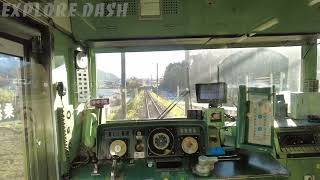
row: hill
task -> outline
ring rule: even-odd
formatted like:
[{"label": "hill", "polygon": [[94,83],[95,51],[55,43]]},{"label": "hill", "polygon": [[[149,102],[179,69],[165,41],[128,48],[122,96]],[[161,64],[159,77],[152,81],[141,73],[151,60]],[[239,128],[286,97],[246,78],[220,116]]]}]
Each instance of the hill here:
[{"label": "hill", "polygon": [[104,71],[97,69],[97,80],[98,82],[101,81],[113,82],[118,81],[121,79],[115,75],[111,73],[104,72]]}]

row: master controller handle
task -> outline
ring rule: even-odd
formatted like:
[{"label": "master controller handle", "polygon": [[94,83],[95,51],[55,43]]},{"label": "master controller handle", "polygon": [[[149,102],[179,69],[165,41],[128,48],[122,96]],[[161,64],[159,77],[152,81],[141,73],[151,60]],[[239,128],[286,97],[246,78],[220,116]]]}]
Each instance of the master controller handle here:
[{"label": "master controller handle", "polygon": [[118,175],[118,170],[117,166],[118,164],[118,160],[121,158],[118,156],[112,156],[112,169],[110,173],[110,180],[115,180]]},{"label": "master controller handle", "polygon": [[211,173],[214,168],[214,164],[219,160],[217,159],[219,158],[215,157],[199,156],[198,159],[198,163],[193,169],[193,173],[199,176],[205,177],[210,176]]}]

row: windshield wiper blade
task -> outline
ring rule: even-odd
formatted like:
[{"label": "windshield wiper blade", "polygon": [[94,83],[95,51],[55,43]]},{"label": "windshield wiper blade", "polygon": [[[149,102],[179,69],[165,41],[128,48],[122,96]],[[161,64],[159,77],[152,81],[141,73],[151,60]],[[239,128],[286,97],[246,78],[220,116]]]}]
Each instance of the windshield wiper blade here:
[{"label": "windshield wiper blade", "polygon": [[165,110],[161,113],[157,119],[164,119],[170,112],[184,97],[190,93],[190,90],[188,89],[184,90],[180,95],[180,96],[175,99]]}]

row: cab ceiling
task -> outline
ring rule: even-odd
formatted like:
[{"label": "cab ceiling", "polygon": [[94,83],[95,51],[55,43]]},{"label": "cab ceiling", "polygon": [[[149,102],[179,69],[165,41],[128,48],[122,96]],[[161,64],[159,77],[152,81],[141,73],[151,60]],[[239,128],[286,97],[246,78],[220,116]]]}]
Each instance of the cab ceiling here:
[{"label": "cab ceiling", "polygon": [[[315,0],[219,0],[162,0],[162,15],[160,19],[152,20],[141,20],[139,13],[140,0],[110,0],[104,1],[96,0],[92,3],[111,2],[129,2],[128,13],[126,17],[83,17],[77,16],[71,18],[72,28],[74,34],[77,39],[88,43],[93,46],[100,47],[135,46],[135,40],[139,40],[136,44],[146,39],[152,44],[152,39],[158,39],[157,43],[164,44],[183,42],[202,44],[212,44],[235,43],[245,41],[258,42],[273,41],[270,36],[279,36],[285,41],[294,41],[302,39],[306,36],[317,34],[320,30],[320,3],[314,3]],[[78,6],[87,2],[86,0],[70,0],[70,2],[78,2]],[[265,28],[258,28],[269,23],[269,27]],[[269,36],[265,40],[264,36]],[[276,41],[278,38],[272,38]]]}]

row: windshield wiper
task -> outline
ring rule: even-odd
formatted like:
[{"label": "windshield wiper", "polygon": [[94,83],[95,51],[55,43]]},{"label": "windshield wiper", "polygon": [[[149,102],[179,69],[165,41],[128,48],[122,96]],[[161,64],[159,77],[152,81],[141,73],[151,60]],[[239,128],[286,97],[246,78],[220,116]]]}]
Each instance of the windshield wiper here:
[{"label": "windshield wiper", "polygon": [[170,112],[184,97],[190,93],[190,90],[188,89],[184,90],[180,95],[180,96],[175,99],[165,110],[161,113],[157,119],[164,119]]}]

